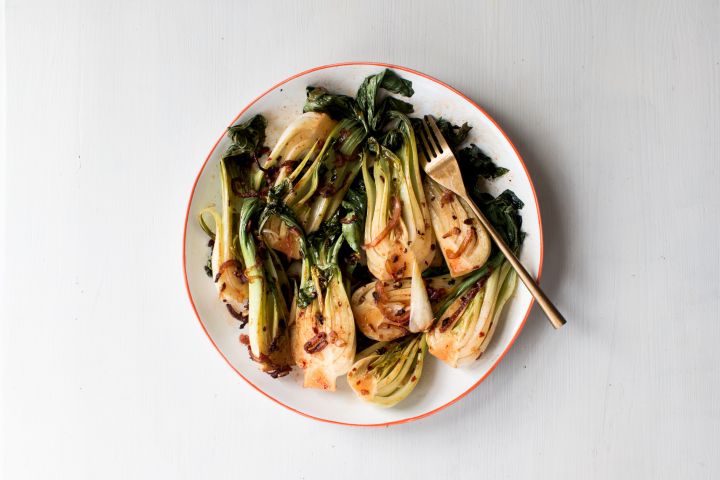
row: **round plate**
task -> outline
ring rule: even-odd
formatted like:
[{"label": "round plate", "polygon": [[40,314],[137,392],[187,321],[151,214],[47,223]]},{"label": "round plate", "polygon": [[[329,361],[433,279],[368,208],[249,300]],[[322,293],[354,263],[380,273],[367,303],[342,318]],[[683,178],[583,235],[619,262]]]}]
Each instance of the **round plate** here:
[{"label": "round plate", "polygon": [[[299,369],[282,379],[274,379],[260,371],[248,357],[246,347],[240,344],[238,324],[227,312],[218,298],[215,286],[203,270],[208,256],[207,237],[196,222],[199,211],[211,204],[219,204],[218,170],[220,156],[229,143],[223,131],[204,163],[193,187],[188,207],[184,234],[183,259],[186,284],[191,303],[207,336],[229,365],[254,388],[272,400],[300,414],[322,421],[361,426],[384,426],[422,418],[454,403],[474,389],[496,366],[513,343],[523,326],[532,306],[532,298],[524,287],[519,286],[508,303],[489,347],[481,358],[469,367],[452,369],[428,354],[421,380],[409,397],[395,407],[387,409],[367,404],[357,399],[344,380],[338,378],[338,390],[333,393],[303,388]],[[266,145],[272,145],[285,126],[302,112],[307,85],[322,86],[333,92],[353,95],[364,78],[388,66],[412,82],[415,93],[411,100],[415,108],[414,115],[431,114],[449,119],[454,123],[468,122],[472,127],[469,140],[477,144],[499,165],[510,169],[509,173],[487,184],[487,191],[496,195],[509,187],[526,203],[522,211],[523,229],[527,235],[522,249],[521,260],[530,272],[541,272],[543,246],[539,206],[529,174],[518,152],[494,120],[476,104],[455,89],[422,73],[404,67],[375,63],[345,63],[318,67],[295,75],[269,89],[243,109],[231,124],[243,121],[260,112],[269,120]]]}]

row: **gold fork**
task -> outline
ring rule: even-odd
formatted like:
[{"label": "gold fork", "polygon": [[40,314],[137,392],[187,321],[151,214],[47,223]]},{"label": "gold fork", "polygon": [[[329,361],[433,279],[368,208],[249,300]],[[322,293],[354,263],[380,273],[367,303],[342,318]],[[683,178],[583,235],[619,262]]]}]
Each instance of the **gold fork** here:
[{"label": "gold fork", "polygon": [[432,117],[425,115],[423,123],[423,129],[419,136],[426,158],[424,169],[428,176],[442,186],[461,198],[469,205],[491,237],[514,269],[531,294],[537,301],[555,329],[559,328],[567,322],[540,288],[533,278],[506,244],[503,239],[469,197],[465,188],[457,161],[455,157]]}]

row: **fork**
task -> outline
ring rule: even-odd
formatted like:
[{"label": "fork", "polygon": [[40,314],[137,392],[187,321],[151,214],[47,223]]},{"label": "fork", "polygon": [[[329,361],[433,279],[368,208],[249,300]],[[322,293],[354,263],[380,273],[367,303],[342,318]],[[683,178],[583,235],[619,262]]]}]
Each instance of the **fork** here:
[{"label": "fork", "polygon": [[432,117],[427,115],[422,123],[423,128],[419,133],[420,142],[423,147],[426,160],[424,167],[425,172],[431,179],[461,198],[468,204],[495,243],[516,272],[531,294],[542,308],[554,328],[559,328],[567,322],[534,280],[488,220],[469,197],[465,188],[457,161],[455,157]]}]

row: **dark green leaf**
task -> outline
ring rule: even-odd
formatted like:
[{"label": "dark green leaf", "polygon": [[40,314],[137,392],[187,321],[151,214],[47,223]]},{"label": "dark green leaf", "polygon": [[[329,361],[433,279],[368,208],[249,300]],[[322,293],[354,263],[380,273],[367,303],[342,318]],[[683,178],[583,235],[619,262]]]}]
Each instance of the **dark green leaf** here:
[{"label": "dark green leaf", "polygon": [[356,99],[357,104],[363,116],[362,122],[368,127],[369,132],[379,131],[386,119],[386,111],[397,110],[407,114],[412,112],[412,105],[408,103],[392,97],[387,97],[378,103],[378,92],[381,88],[393,93],[409,97],[413,95],[412,82],[401,78],[391,70],[387,69],[377,74],[366,77],[357,92]]},{"label": "dark green leaf", "polygon": [[379,141],[381,145],[393,151],[397,151],[401,147],[403,143],[403,136],[402,131],[397,128],[391,128],[384,133],[380,138]]},{"label": "dark green leaf", "polygon": [[355,252],[360,253],[364,242],[364,228],[367,205],[367,196],[364,183],[358,179],[354,183],[348,191],[342,203],[343,216],[340,220],[342,227],[342,231],[346,241]]},{"label": "dark green leaf", "polygon": [[258,114],[248,121],[228,128],[227,134],[233,143],[227,149],[222,158],[248,157],[253,158],[259,155],[265,140],[265,130],[267,125],[267,121],[263,116]]},{"label": "dark green leaf", "polygon": [[456,152],[456,157],[464,178],[467,179],[477,178],[478,175],[488,179],[493,179],[503,175],[508,172],[508,169],[497,166],[490,157],[485,154],[477,145],[473,144]]},{"label": "dark green leaf", "polygon": [[335,94],[330,93],[325,89],[321,87],[313,87],[311,86],[307,88],[307,95],[306,102],[303,108],[303,112],[319,112],[326,113],[336,120],[347,118],[357,118],[358,110],[357,104],[353,98],[345,95]]},{"label": "dark green leaf", "polygon": [[482,193],[478,205],[488,219],[503,238],[508,246],[515,252],[518,252],[525,236],[521,230],[522,224],[522,218],[518,211],[523,208],[524,204],[511,190],[506,190],[498,196],[494,198],[490,194]]},{"label": "dark green leaf", "polygon": [[335,211],[337,212],[328,219],[323,221],[317,231],[309,234],[308,239],[309,243],[318,251],[329,248],[342,233],[342,226],[340,222],[340,211]]},{"label": "dark green leaf", "polygon": [[408,115],[414,111],[413,105],[393,97],[388,96],[381,100],[377,108],[377,111],[370,121],[370,125],[373,131],[379,131],[385,123],[389,120],[388,116],[388,112],[395,111]]},{"label": "dark green leaf", "polygon": [[309,281],[302,285],[297,294],[297,307],[301,309],[307,308],[317,297],[317,292],[314,285],[312,281]]},{"label": "dark green leaf", "polygon": [[[436,123],[442,135],[454,152],[465,141],[472,127],[465,123],[461,126],[455,125],[441,117],[437,121]],[[413,128],[416,128],[415,124]]]},{"label": "dark green leaf", "polygon": [[393,71],[387,68],[383,73],[380,87],[392,93],[399,94],[406,97],[410,97],[414,95],[414,91],[412,87],[412,82],[402,78]]}]

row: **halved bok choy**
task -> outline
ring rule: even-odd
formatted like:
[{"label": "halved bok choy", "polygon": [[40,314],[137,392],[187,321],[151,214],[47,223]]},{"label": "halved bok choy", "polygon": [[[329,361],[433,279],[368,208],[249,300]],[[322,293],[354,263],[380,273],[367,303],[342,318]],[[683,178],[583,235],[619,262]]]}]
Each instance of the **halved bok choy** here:
[{"label": "halved bok choy", "polygon": [[279,218],[297,233],[302,257],[300,284],[294,295],[290,316],[290,327],[291,353],[294,363],[304,370],[304,387],[335,391],[337,377],[346,374],[353,362],[356,345],[355,325],[341,269],[338,263],[338,255],[344,241],[337,213],[330,222],[323,223],[322,230],[308,240],[290,209],[280,202],[271,205],[263,214],[260,225],[260,229],[270,216]]},{"label": "halved bok choy", "polygon": [[239,224],[239,244],[245,266],[245,274],[249,291],[248,314],[248,348],[252,359],[260,364],[265,372],[274,377],[285,376],[290,370],[291,361],[289,353],[289,309],[281,289],[287,281],[281,266],[274,252],[263,245],[261,239],[257,238],[251,224],[257,220],[261,205],[258,198],[248,198],[242,205]]},{"label": "halved bok choy", "polygon": [[[408,278],[397,281],[388,281],[378,280],[369,283],[355,290],[351,298],[351,304],[357,327],[368,338],[379,341],[390,341],[415,332],[420,332],[429,328],[434,318],[434,312],[439,306],[442,301],[454,287],[457,281],[448,275],[421,279],[419,284],[417,278]],[[418,322],[416,318],[411,318],[414,311],[423,312],[422,320]],[[430,305],[429,319],[426,309],[426,302]],[[418,292],[418,287],[425,290],[424,299],[422,292]],[[416,298],[413,302],[413,293]]]},{"label": "halved bok choy", "polygon": [[414,261],[423,270],[429,267],[435,255],[435,241],[431,225],[430,215],[421,179],[416,140],[409,118],[402,113],[390,111],[388,117],[397,121],[397,130],[402,142],[396,153],[370,139],[363,153],[363,177],[367,194],[367,218],[365,224],[365,246],[368,268],[375,277],[382,280],[397,280],[411,276]]},{"label": "halved bok choy", "polygon": [[[428,177],[424,177],[423,183],[429,202],[432,225],[441,252],[452,276],[459,277],[481,268],[490,256],[492,248],[491,239],[477,217],[466,202]],[[466,140],[471,129],[466,123],[461,126],[454,125],[441,118],[438,122],[438,127],[456,157],[469,193],[475,196],[482,190],[484,180],[496,178],[505,174],[507,169],[499,167],[475,143],[463,148],[459,148]],[[415,128],[421,128],[422,122],[415,120]],[[425,161],[424,152],[421,156],[421,162]]]},{"label": "halved bok choy", "polygon": [[[282,201],[292,212],[302,229],[309,234],[318,230],[322,222],[329,219],[337,210],[354,179],[358,175],[361,166],[356,157],[356,151],[365,138],[365,131],[361,124],[353,120],[343,119],[333,127],[326,138],[316,140],[302,158],[294,161],[290,159],[283,162],[272,188],[283,192]],[[290,259],[297,259],[301,258],[300,245],[296,232],[279,217],[270,217],[264,226],[262,233],[268,245],[284,254]],[[326,115],[315,113],[306,113],[305,115]]]},{"label": "halved bok choy", "polygon": [[482,267],[489,257],[492,249],[491,239],[475,214],[466,202],[428,177],[423,181],[429,200],[431,221],[438,245],[450,272],[453,277],[459,277]]},{"label": "halved bok choy", "polygon": [[479,358],[487,347],[497,326],[503,307],[514,291],[517,283],[516,275],[510,264],[503,259],[500,267],[480,278],[462,295],[449,306],[440,320],[426,335],[430,353],[434,356],[453,367],[465,365]]},{"label": "halved bok choy", "polygon": [[422,374],[424,360],[427,349],[425,334],[419,333],[389,342],[379,342],[372,345],[360,353],[347,374],[348,384],[359,398],[367,402],[384,407],[392,407],[407,397],[416,386]]},{"label": "halved bok choy", "polygon": [[[483,267],[462,279],[457,289],[445,298],[438,308],[436,314],[438,320],[426,336],[430,353],[452,367],[465,365],[479,358],[487,348],[500,319],[504,305],[513,293],[517,283],[516,274],[501,252],[495,251],[492,257]],[[485,196],[481,208],[507,243],[517,253],[524,238],[520,230],[522,220],[517,211],[522,207],[522,202],[511,192],[507,190],[496,198]]]},{"label": "halved bok choy", "polygon": [[[220,160],[220,183],[221,199],[220,212],[214,207],[209,207],[200,212],[200,225],[212,239],[213,249],[210,264],[211,274],[217,287],[219,296],[232,316],[241,322],[241,328],[247,322],[248,308],[248,282],[245,272],[245,267],[238,243],[239,219],[242,206],[247,199],[257,195],[257,187],[250,182],[250,176],[258,172],[254,161],[260,153],[265,139],[266,120],[261,115],[257,115],[248,121],[228,128],[227,134],[231,142]],[[215,228],[214,232],[205,220],[206,213],[212,217]]]}]

